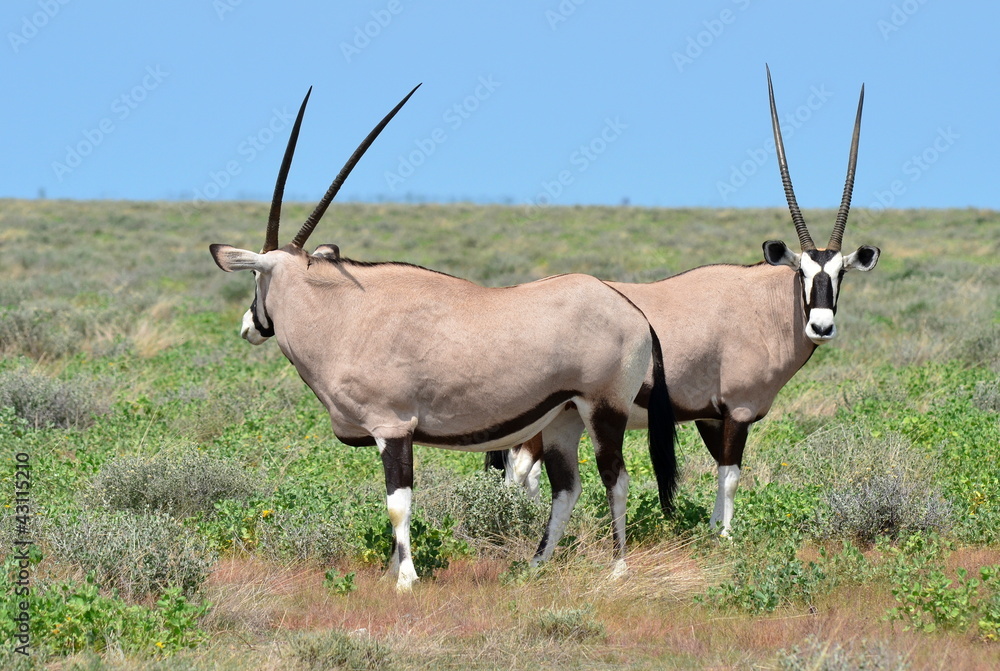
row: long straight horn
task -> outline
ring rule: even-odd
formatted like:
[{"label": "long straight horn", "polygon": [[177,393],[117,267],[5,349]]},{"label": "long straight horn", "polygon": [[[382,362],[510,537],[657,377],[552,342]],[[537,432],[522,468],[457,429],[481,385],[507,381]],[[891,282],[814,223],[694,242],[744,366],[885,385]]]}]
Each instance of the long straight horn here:
[{"label": "long straight horn", "polygon": [[766,65],[772,124],[780,173],[785,194],[793,222],[797,232],[801,248],[804,251],[815,249],[815,245],[808,231],[802,214],[796,201],[790,177],[782,140],[780,128],[774,97],[769,67]]},{"label": "long straight horn", "polygon": [[353,169],[356,164],[385,127],[419,87],[419,83],[387,114],[362,142],[354,152],[334,180],[324,196],[298,232],[291,244],[298,247],[302,248],[342,185]]},{"label": "long straight horn", "polygon": [[843,235],[847,222],[852,196],[857,160],[864,94],[864,85],[862,85],[853,134],[846,180],[841,204],[830,240],[828,245],[828,249],[839,251],[841,248]]},{"label": "long straight horn", "polygon": [[270,209],[264,245],[261,254],[278,248],[278,234],[280,214],[284,188],[291,163],[305,109],[313,87],[310,87],[301,105],[290,136],[279,171]]}]

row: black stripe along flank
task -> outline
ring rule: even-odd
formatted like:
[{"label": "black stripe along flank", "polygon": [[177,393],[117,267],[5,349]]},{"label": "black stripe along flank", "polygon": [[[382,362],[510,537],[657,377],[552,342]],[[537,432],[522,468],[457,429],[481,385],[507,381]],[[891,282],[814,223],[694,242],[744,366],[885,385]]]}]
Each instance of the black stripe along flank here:
[{"label": "black stripe along flank", "polygon": [[[517,416],[472,433],[452,435],[434,435],[421,431],[418,427],[413,436],[413,442],[425,445],[455,447],[479,445],[511,435],[526,428],[540,419],[547,413],[565,403],[580,393],[569,390],[561,390],[551,394],[542,402]],[[371,446],[377,444],[372,436],[345,436],[337,435],[338,440],[351,447]]]}]

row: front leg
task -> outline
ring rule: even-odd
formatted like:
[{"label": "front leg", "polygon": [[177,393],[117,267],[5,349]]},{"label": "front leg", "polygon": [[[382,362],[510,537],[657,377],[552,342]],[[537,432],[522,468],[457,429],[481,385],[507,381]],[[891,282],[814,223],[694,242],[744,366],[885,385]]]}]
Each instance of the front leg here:
[{"label": "front leg", "polygon": [[388,573],[388,577],[395,580],[397,591],[411,591],[413,583],[419,581],[413,564],[410,543],[410,528],[413,470],[412,434],[408,433],[401,437],[387,438],[376,437],[383,464],[386,486],[388,515],[392,526],[393,542]]},{"label": "front leg", "polygon": [[734,513],[734,500],[741,473],[741,465],[749,428],[749,422],[740,422],[727,415],[724,420],[697,420],[696,425],[705,443],[718,465],[718,487],[716,500],[709,527],[716,528],[721,526],[720,535],[728,538]]}]

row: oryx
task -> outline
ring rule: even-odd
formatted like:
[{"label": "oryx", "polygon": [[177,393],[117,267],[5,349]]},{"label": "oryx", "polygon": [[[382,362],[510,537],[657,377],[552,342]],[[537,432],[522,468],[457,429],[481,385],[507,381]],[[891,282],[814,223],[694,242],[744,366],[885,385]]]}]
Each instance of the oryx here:
[{"label": "oryx", "polygon": [[345,445],[378,447],[383,462],[389,516],[395,536],[389,571],[399,589],[408,589],[417,578],[410,553],[409,530],[414,443],[469,452],[508,448],[540,432],[545,445],[544,458],[554,493],[549,522],[533,561],[549,559],[580,493],[577,448],[584,427],[595,442],[596,461],[608,494],[616,555],[615,572],[624,568],[625,539],[624,528],[628,479],[622,455],[622,442],[630,408],[648,373],[652,378],[649,396],[650,449],[669,500],[674,484],[674,426],[657,337],[640,309],[596,278],[579,274],[563,275],[508,288],[484,288],[466,280],[405,263],[367,263],[343,258],[335,245],[321,245],[311,255],[303,247],[340,186],[368,146],[410,96],[403,99],[359,146],[290,244],[278,248],[278,224],[283,190],[308,95],[294,124],[275,187],[264,245],[260,254],[214,243],[210,249],[216,263],[225,271],[252,270],[256,279],[255,297],[243,320],[241,336],[256,345],[272,337],[328,411],[334,433]]},{"label": "oryx", "polygon": [[[694,420],[701,436],[718,465],[718,493],[710,522],[727,534],[731,524],[735,496],[749,426],[766,415],[779,391],[811,356],[816,347],[833,339],[837,333],[834,319],[843,276],[849,270],[869,271],[875,267],[881,250],[866,245],[845,256],[840,249],[848,217],[856,167],[864,91],[862,86],[855,122],[842,201],[826,249],[815,247],[793,193],[768,69],[767,75],[773,131],[781,180],[802,251],[794,253],[784,242],[771,240],[763,243],[764,262],[752,266],[712,265],[696,268],[651,284],[609,283],[643,310],[669,354],[664,365],[678,422]],[[510,452],[487,455],[486,466],[506,467],[509,480],[522,483],[537,497],[539,442],[534,440]],[[643,428],[648,383],[635,401],[628,428]]]}]

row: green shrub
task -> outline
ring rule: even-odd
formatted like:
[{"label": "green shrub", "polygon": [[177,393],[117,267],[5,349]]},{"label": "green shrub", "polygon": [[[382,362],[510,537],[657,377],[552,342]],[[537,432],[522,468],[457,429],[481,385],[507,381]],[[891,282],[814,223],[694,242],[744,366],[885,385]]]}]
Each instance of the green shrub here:
[{"label": "green shrub", "polygon": [[241,500],[226,499],[215,503],[213,513],[201,515],[198,524],[198,532],[212,550],[222,553],[237,552],[250,552],[257,549],[263,536],[267,535],[266,527],[274,511],[263,502],[258,500]]},{"label": "green shrub", "polygon": [[179,517],[212,512],[216,503],[225,499],[246,499],[257,493],[259,488],[254,479],[254,474],[232,460],[212,457],[196,449],[189,449],[162,451],[151,457],[120,457],[107,462],[92,481],[89,495],[90,503],[115,511],[161,511]]},{"label": "green shrub", "polygon": [[[427,522],[421,514],[412,514],[410,526],[411,556],[418,578],[433,578],[436,570],[447,568],[452,558],[470,555],[471,549],[465,542],[455,538],[454,532],[455,522],[448,517],[444,518],[440,527]],[[361,535],[361,559],[369,563],[380,563],[387,566],[393,542],[391,524],[387,520],[382,524],[374,523],[364,529]]]},{"label": "green shrub", "polygon": [[288,640],[292,652],[302,666],[311,671],[326,671],[330,669],[347,669],[353,671],[374,671],[392,667],[392,657],[390,649],[384,644],[366,636],[350,636],[342,632],[332,630],[323,632],[297,632],[289,635]]},{"label": "green shrub", "polygon": [[887,548],[890,559],[889,576],[897,606],[889,610],[885,618],[891,621],[903,621],[906,629],[915,629],[929,633],[942,630],[964,632],[973,629],[983,640],[1000,641],[1000,566],[984,566],[979,569],[978,578],[971,577],[964,568],[957,568],[950,577],[944,565],[945,553],[955,548],[950,542],[933,535],[914,534],[899,547]]},{"label": "green shrub", "polygon": [[92,424],[94,416],[107,412],[107,405],[99,400],[104,396],[96,391],[95,385],[75,380],[71,382],[54,379],[42,374],[32,372],[25,368],[0,373],[0,407],[12,407],[17,416],[26,420],[29,425],[37,429],[52,426],[59,428],[83,428]]},{"label": "green shrub", "polygon": [[883,644],[867,644],[863,642],[854,649],[847,648],[836,642],[823,642],[811,634],[801,643],[788,650],[779,651],[776,661],[780,670],[787,671],[906,671],[909,667],[902,655],[893,651]]},{"label": "green shrub", "polygon": [[946,501],[926,487],[907,482],[901,472],[873,475],[844,488],[831,491],[826,497],[826,507],[817,514],[816,534],[823,538],[848,538],[862,544],[871,544],[880,537],[897,538],[903,535],[920,531],[943,532],[950,524],[952,509]]},{"label": "green shrub", "polygon": [[267,517],[268,523],[260,525],[260,546],[263,551],[277,559],[305,560],[314,559],[326,562],[348,554],[351,547],[351,532],[343,515],[315,513],[304,508],[298,508],[293,510],[276,510]]},{"label": "green shrub", "polygon": [[127,598],[137,598],[147,594],[163,594],[169,587],[178,587],[185,595],[195,592],[207,577],[216,558],[200,537],[165,513],[136,513],[127,511],[114,513],[95,512],[82,514],[76,521],[64,516],[48,530],[46,539],[55,557],[78,567],[85,573],[93,573],[100,587],[116,589]]},{"label": "green shrub", "polygon": [[[67,655],[89,650],[99,652],[115,648],[127,654],[150,657],[169,655],[179,650],[195,646],[208,638],[198,624],[210,607],[209,602],[193,603],[182,594],[180,588],[168,588],[152,607],[127,604],[113,590],[108,594],[102,593],[93,575],[88,575],[85,581],[35,582],[28,597],[32,631],[32,654],[42,659],[50,655]],[[9,642],[13,635],[14,599],[5,599],[0,605],[0,636]],[[12,566],[8,562],[0,579],[0,586],[6,595],[11,593],[10,571]]]},{"label": "green shrub", "polygon": [[455,507],[452,516],[459,522],[458,533],[473,541],[482,540],[497,542],[509,537],[532,537],[537,534],[540,526],[544,519],[542,506],[528,497],[522,488],[509,486],[502,480],[487,473],[477,473],[461,480],[454,489]]},{"label": "green shrub", "polygon": [[821,566],[813,561],[805,562],[796,557],[799,538],[789,537],[767,540],[754,545],[736,533],[733,538],[730,578],[719,585],[710,587],[700,600],[724,609],[734,609],[754,614],[771,612],[780,607],[798,604],[810,604],[815,596],[826,587],[826,575]]}]

